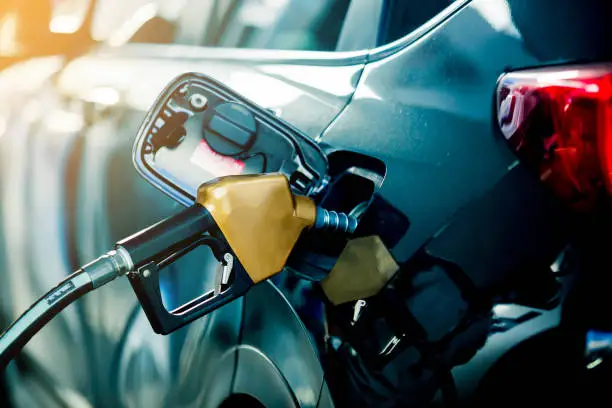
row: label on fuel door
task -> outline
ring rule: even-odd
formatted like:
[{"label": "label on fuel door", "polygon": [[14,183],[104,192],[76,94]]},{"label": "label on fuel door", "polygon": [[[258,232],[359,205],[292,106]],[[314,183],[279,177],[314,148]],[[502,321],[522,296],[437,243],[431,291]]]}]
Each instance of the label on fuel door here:
[{"label": "label on fuel door", "polygon": [[190,159],[191,162],[208,172],[218,177],[229,175],[238,175],[242,173],[246,163],[228,156],[224,156],[211,149],[205,140],[201,140],[199,144],[193,153]]}]

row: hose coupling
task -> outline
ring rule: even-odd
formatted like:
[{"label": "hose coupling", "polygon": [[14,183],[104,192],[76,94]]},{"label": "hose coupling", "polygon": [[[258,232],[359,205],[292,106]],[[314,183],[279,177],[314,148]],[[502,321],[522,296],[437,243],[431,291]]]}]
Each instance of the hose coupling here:
[{"label": "hose coupling", "polygon": [[320,207],[317,207],[316,212],[316,218],[314,228],[327,230],[335,232],[339,232],[351,234],[356,230],[358,223],[358,219],[355,217],[342,212],[330,211]]}]

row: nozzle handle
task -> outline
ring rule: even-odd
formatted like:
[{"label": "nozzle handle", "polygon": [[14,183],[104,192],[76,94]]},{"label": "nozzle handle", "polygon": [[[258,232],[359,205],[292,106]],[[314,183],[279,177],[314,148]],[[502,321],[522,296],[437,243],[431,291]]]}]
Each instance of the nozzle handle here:
[{"label": "nozzle handle", "polygon": [[[160,334],[168,334],[198,318],[210,313],[227,303],[245,294],[254,283],[251,279],[225,239],[214,219],[207,209],[199,204],[195,204],[183,211],[133,235],[117,243],[116,247],[128,252],[134,267],[127,275],[134,291],[154,331]],[[223,265],[225,256],[230,253],[233,260],[230,273],[231,277],[218,291],[212,290],[173,310],[168,310],[163,303],[159,281],[159,272],[199,246],[209,247],[217,260]]]}]

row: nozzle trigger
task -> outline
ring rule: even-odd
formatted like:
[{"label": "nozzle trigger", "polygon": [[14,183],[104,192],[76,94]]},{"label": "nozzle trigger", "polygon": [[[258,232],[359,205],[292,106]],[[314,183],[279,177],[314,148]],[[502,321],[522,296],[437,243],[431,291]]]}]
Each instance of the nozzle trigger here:
[{"label": "nozzle trigger", "polygon": [[222,291],[224,286],[227,285],[230,279],[232,270],[233,268],[234,258],[231,253],[228,252],[223,255],[223,261],[218,265],[215,278],[215,295],[219,295]]}]

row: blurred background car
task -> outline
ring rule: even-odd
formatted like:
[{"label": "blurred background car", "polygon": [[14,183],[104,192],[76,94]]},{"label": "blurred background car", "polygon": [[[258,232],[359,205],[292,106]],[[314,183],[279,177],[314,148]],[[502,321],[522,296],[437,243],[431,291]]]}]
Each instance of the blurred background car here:
[{"label": "blurred background car", "polygon": [[[602,13],[563,0],[551,5],[544,0],[404,1],[370,0],[159,0],[53,1],[48,24],[34,24],[55,45],[51,32],[71,38],[56,48],[38,49],[38,41],[18,36],[13,12],[1,14],[0,45],[22,59],[0,71],[0,174],[3,250],[0,283],[1,314],[5,322],[11,321],[45,290],[86,262],[109,249],[116,240],[177,211],[180,207],[137,176],[131,161],[132,142],[143,117],[162,88],[173,78],[189,70],[208,74],[297,127],[318,142],[380,158],[388,167],[383,193],[394,197],[411,219],[411,228],[401,256],[408,257],[460,210],[499,182],[515,161],[508,148],[492,136],[492,99],[497,78],[506,68],[605,58],[607,45],[588,40],[600,37]],[[321,361],[321,304],[310,297],[307,284],[289,275],[256,287],[246,297],[167,337],[154,335],[126,281],[118,281],[64,311],[27,346],[21,358],[7,371],[5,379],[14,406],[216,406],[227,401],[247,406],[333,406]],[[474,349],[453,372],[460,399],[473,396],[486,372],[495,372],[501,355],[526,356],[541,352],[543,346],[518,348],[554,331],[560,320],[559,288],[520,306],[506,301],[494,308],[492,321],[480,328]],[[162,290],[169,305],[190,299],[212,283],[212,259],[208,253],[195,253],[179,261],[163,279]],[[431,381],[395,365],[391,382],[372,392],[374,401],[430,389]],[[463,309],[461,296],[448,300],[447,310]],[[555,364],[532,372],[553,376]],[[501,373],[490,389],[506,382]],[[16,47],[18,37],[33,47]],[[574,35],[560,27],[580,27]],[[21,18],[33,18],[21,10]]]},{"label": "blurred background car", "polygon": [[62,1],[36,0],[25,2],[17,0],[1,0],[0,5],[0,70],[16,62],[36,57],[61,54],[68,55],[77,55],[87,49],[92,43],[88,20],[91,16],[90,3],[86,1]]}]

